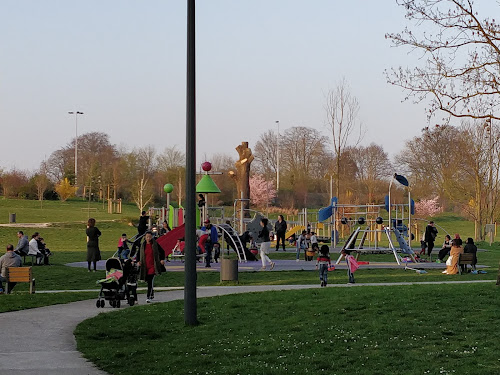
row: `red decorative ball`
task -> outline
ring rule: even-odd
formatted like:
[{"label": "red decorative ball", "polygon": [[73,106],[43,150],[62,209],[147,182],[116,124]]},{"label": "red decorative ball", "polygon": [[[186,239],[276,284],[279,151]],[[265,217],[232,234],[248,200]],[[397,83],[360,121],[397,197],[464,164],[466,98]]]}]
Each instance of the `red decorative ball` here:
[{"label": "red decorative ball", "polygon": [[210,162],[206,161],[207,162],[202,163],[201,168],[202,166],[203,171],[207,172],[211,170],[212,168],[212,164]]}]

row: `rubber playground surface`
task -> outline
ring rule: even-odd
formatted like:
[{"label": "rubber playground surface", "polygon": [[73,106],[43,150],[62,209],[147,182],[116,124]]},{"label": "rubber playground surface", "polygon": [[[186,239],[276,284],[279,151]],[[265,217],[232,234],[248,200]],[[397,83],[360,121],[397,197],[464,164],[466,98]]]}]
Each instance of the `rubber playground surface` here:
[{"label": "rubber playground surface", "polygon": [[[315,270],[316,261],[305,261],[303,258],[298,261],[294,260],[273,260],[270,253],[270,258],[276,263],[275,267],[273,271],[284,271]],[[404,269],[406,264],[402,263],[400,266],[395,262],[370,262],[364,265],[362,261],[359,269]],[[259,271],[262,266],[260,259],[259,261],[251,261],[239,263],[238,268],[238,272],[250,272]],[[408,267],[423,269],[446,269],[445,263],[439,263],[423,262],[421,263],[408,263]],[[184,271],[184,264],[182,260],[175,260],[165,262],[165,266],[168,272],[180,272]],[[219,259],[219,263],[211,263],[211,268],[206,268],[204,262],[197,262],[197,271],[202,272],[220,272],[221,264]],[[69,266],[87,268],[87,262],[74,262],[66,264]],[[105,260],[102,260],[97,263],[97,270],[105,270]],[[336,269],[346,269],[345,261],[335,265]],[[336,262],[336,257],[332,257],[332,264]],[[485,267],[477,264],[477,268],[483,268]],[[266,269],[269,270],[269,265]]]}]

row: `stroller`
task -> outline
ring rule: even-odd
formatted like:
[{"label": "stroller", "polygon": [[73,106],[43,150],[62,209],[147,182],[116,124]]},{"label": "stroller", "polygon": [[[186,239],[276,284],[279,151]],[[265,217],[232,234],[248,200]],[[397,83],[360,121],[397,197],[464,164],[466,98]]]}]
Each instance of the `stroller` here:
[{"label": "stroller", "polygon": [[[137,287],[137,275],[135,284],[127,282],[129,275],[124,272],[121,261],[117,258],[110,258],[106,260],[106,278],[98,281],[97,283],[101,285],[101,289],[96,304],[96,308],[103,308],[105,305],[105,301],[108,300],[111,307],[115,308],[119,308],[121,304],[121,301],[127,299],[129,305],[133,305],[137,299],[136,291]],[[126,268],[129,273],[131,273],[133,268],[130,261],[130,267]]]}]

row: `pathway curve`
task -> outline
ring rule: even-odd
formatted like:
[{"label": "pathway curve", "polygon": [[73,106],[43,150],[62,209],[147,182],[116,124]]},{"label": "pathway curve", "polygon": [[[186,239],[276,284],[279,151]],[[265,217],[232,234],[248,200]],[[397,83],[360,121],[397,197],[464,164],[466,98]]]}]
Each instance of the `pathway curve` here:
[{"label": "pathway curve", "polygon": [[[116,310],[111,308],[99,309],[95,308],[95,299],[57,305],[0,314],[1,327],[0,352],[0,373],[12,375],[63,375],[105,375],[106,373],[97,369],[93,364],[83,358],[76,348],[76,343],[73,332],[77,324],[100,313]],[[315,288],[319,285],[264,285],[257,286],[198,287],[197,292],[198,297],[208,297],[240,293]],[[341,284],[332,284],[328,287],[394,286],[398,285],[488,282],[492,283],[496,280],[478,280],[474,281],[405,283],[360,284],[349,285]],[[156,293],[156,299],[160,302],[164,302],[183,299],[183,290],[171,290],[167,292]],[[144,304],[145,295],[139,295],[139,303]]]}]

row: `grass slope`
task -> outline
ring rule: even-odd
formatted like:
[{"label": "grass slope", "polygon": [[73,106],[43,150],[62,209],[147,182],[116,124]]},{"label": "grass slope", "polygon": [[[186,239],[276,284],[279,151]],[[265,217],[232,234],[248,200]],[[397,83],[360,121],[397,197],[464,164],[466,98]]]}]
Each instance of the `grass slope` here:
[{"label": "grass slope", "polygon": [[[494,334],[500,330],[500,289],[491,285],[424,285],[418,286],[339,288],[259,293],[202,299],[198,301],[200,325],[196,327],[184,327],[182,301],[142,306],[98,316],[81,323],[75,331],[79,350],[99,367],[112,374],[301,374],[314,373],[339,374],[496,374],[500,373],[500,343]],[[123,358],[135,358],[124,366]]]}]

